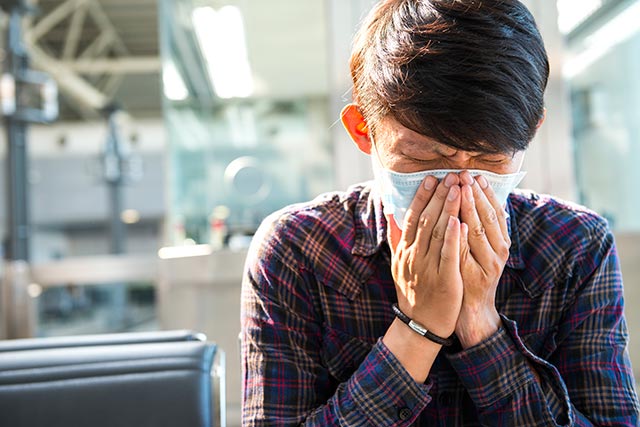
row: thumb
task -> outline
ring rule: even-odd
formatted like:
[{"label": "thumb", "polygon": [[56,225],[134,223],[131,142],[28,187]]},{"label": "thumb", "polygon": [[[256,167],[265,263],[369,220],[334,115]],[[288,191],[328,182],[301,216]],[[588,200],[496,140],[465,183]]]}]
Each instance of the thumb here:
[{"label": "thumb", "polygon": [[468,257],[470,250],[468,240],[469,226],[465,223],[461,223],[460,234],[460,261],[462,265]]}]

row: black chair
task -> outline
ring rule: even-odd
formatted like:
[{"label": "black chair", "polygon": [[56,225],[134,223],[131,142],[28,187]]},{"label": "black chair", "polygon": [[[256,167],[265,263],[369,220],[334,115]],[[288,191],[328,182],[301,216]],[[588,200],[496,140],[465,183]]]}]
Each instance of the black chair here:
[{"label": "black chair", "polygon": [[0,341],[0,427],[202,427],[225,426],[224,353],[214,344],[206,342],[204,335],[187,331],[134,333]]}]

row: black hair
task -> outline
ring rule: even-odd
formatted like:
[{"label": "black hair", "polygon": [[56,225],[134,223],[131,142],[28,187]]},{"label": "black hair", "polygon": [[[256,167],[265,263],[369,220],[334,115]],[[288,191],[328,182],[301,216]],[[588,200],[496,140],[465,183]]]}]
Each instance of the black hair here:
[{"label": "black hair", "polygon": [[529,10],[518,0],[382,0],[368,15],[355,38],[350,64],[354,88],[354,99],[372,130],[382,118],[390,115],[405,127],[446,145],[467,151],[502,153],[524,150],[533,138],[544,110],[544,96],[549,74],[549,62],[541,35]]}]

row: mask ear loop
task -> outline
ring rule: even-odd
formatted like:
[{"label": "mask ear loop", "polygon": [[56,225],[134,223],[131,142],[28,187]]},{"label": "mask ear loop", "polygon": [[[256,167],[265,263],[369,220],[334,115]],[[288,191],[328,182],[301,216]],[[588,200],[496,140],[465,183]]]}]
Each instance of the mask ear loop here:
[{"label": "mask ear loop", "polygon": [[370,155],[375,156],[374,159],[380,169],[385,169],[382,162],[378,151],[376,142],[373,136],[373,133],[369,133],[369,137],[371,140],[371,144],[373,153]]}]

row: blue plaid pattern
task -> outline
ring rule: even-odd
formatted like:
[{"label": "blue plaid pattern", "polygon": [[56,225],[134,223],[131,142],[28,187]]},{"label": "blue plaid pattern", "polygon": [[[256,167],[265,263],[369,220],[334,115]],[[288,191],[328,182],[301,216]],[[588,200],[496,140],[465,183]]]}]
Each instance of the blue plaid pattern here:
[{"label": "blue plaid pattern", "polygon": [[266,218],[255,237],[247,260],[242,290],[243,426],[527,426],[638,426],[640,410],[627,348],[628,334],[623,311],[622,281],[613,237],[604,220],[587,209],[534,193],[520,191],[511,195],[507,206],[510,215],[511,253],[499,284],[496,301],[504,326],[484,343],[465,351],[454,345],[441,351],[425,384],[416,384],[380,340],[393,320],[391,304],[397,301],[390,269],[390,255],[381,203],[369,183],[352,187],[347,192],[327,194],[311,202],[288,207]]}]

